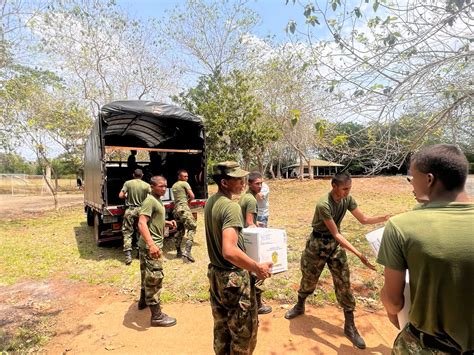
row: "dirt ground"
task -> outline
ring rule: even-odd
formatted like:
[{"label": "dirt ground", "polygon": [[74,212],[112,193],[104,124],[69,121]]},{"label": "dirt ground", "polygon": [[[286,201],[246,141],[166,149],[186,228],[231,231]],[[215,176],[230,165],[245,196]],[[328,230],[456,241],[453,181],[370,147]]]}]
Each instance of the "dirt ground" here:
[{"label": "dirt ground", "polygon": [[[52,338],[42,351],[49,354],[122,354],[149,353],[172,354],[212,354],[212,332],[213,322],[209,304],[167,304],[162,307],[166,313],[177,318],[177,325],[170,328],[154,328],[149,326],[150,313],[147,309],[138,311],[136,299],[106,287],[92,286],[81,283],[66,282],[58,279],[51,279],[46,282],[23,282],[8,288],[0,289],[0,312],[2,320],[0,325],[4,326],[20,317],[49,316],[54,320],[50,327]],[[312,353],[317,354],[389,354],[391,345],[397,333],[395,328],[390,325],[383,312],[372,313],[359,309],[356,314],[356,323],[367,344],[367,349],[363,351],[353,348],[350,342],[343,335],[343,312],[335,307],[314,308],[309,306],[305,315],[290,321],[283,318],[284,314],[291,305],[280,305],[272,304],[274,311],[270,314],[261,316],[256,354]]]},{"label": "dirt ground", "polygon": [[[0,194],[0,220],[11,220],[25,218],[29,218],[40,215],[43,213],[54,209],[54,201],[52,196],[48,195],[41,196],[33,195],[12,195]],[[83,204],[84,198],[82,193],[76,193],[72,194],[58,194],[58,200],[59,208],[74,206]]]}]

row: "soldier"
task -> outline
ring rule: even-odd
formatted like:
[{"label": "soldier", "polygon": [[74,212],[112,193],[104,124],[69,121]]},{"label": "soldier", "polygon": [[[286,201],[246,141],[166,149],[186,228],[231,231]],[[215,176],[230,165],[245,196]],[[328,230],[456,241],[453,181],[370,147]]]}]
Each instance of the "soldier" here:
[{"label": "soldier", "polygon": [[365,348],[365,342],[359,334],[355,325],[353,312],[355,308],[355,300],[350,289],[350,276],[345,249],[347,249],[356,255],[370,269],[375,270],[375,268],[362,253],[357,250],[340,232],[340,225],[347,210],[362,224],[374,224],[386,221],[390,216],[384,216],[368,217],[358,208],[355,199],[349,194],[352,184],[350,175],[346,173],[338,173],[331,180],[332,190],[328,193],[323,195],[317,203],[312,223],[313,230],[307,241],[301,259],[301,265],[302,277],[298,294],[298,303],[284,315],[287,320],[303,314],[305,310],[305,299],[314,292],[320,275],[326,263],[332,275],[337,299],[344,312],[345,320],[344,333],[355,346],[361,349]]},{"label": "soldier", "polygon": [[474,354],[474,296],[472,278],[474,274],[473,239],[474,203],[470,202],[465,187],[468,171],[468,161],[457,146],[445,144],[441,144],[423,148],[412,156],[410,170],[412,176],[410,180],[416,198],[421,204],[416,206],[413,210],[391,218],[385,227],[377,261],[384,266],[384,276],[385,282],[380,295],[389,318],[395,326],[399,328],[397,314],[404,306],[405,271],[409,270],[411,303],[408,323],[401,331],[394,343],[392,354]]},{"label": "soldier", "polygon": [[132,249],[133,237],[135,234],[135,224],[137,220],[140,206],[150,192],[150,185],[142,180],[143,174],[142,169],[135,169],[133,173],[134,178],[125,182],[119,194],[119,198],[125,199],[126,209],[123,218],[122,228],[123,240],[123,250],[125,254],[125,264],[130,265],[132,261]]},{"label": "soldier", "polygon": [[[191,256],[191,251],[195,234],[197,228],[197,224],[189,207],[189,202],[195,198],[194,194],[188,182],[188,172],[185,170],[178,170],[178,180],[172,187],[175,207],[174,208],[173,215],[177,223],[177,231],[175,236],[175,240],[177,252],[177,257],[182,257],[184,263],[195,262],[195,259]],[[181,246],[181,242],[187,230],[187,240],[185,246],[185,253],[182,255]]]},{"label": "soldier", "polygon": [[141,236],[138,244],[140,249],[141,293],[138,308],[143,309],[149,306],[151,313],[151,326],[162,327],[172,326],[176,324],[176,319],[168,316],[161,311],[160,302],[160,296],[164,274],[163,273],[162,251],[165,225],[176,228],[176,221],[165,221],[165,209],[161,200],[161,196],[165,194],[167,187],[167,182],[165,178],[160,176],[155,176],[150,179],[151,193],[145,200],[139,212],[139,219],[138,226]]},{"label": "soldier", "polygon": [[218,186],[218,192],[209,198],[205,208],[205,225],[207,246],[210,262],[208,269],[208,276],[210,284],[210,299],[214,321],[214,350],[216,354],[251,354],[256,346],[258,319],[255,297],[255,277],[249,273],[254,273],[258,279],[264,279],[270,277],[271,262],[263,263],[258,263],[247,256],[241,231],[243,227],[241,210],[238,204],[232,200],[232,195],[241,193],[244,186],[244,178],[248,173],[240,168],[236,162],[224,162],[216,164],[213,168],[213,178]]},{"label": "soldier", "polygon": [[[247,192],[241,196],[239,203],[244,221],[244,227],[254,228],[262,225],[257,220],[257,215],[258,211],[257,204],[256,195],[260,193],[263,181],[262,176],[259,172],[251,172],[248,177],[248,184],[249,188]],[[256,297],[258,314],[267,314],[272,311],[272,307],[262,304],[262,295],[263,291],[261,287],[263,285],[263,281],[259,280],[256,284]]]}]

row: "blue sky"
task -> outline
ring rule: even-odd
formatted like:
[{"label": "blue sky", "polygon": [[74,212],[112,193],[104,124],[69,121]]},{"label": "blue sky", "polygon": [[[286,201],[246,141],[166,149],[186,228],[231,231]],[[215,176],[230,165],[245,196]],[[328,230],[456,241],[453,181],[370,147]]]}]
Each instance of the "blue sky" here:
[{"label": "blue sky", "polygon": [[[248,6],[256,12],[260,17],[261,21],[255,30],[255,34],[260,37],[264,37],[268,35],[275,35],[277,40],[281,42],[285,41],[286,37],[285,28],[290,20],[295,20],[300,24],[304,24],[305,18],[303,14],[304,9],[299,4],[294,5],[292,0],[289,1],[288,5],[285,5],[286,0],[250,0]],[[143,18],[151,17],[160,18],[165,15],[165,10],[171,10],[178,4],[182,3],[186,0],[119,0],[116,2],[133,16],[137,16]]]}]

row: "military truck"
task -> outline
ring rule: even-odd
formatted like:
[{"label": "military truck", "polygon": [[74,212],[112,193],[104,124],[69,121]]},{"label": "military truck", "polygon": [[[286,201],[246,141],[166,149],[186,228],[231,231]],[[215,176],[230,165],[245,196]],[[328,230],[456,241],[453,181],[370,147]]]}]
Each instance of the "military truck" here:
[{"label": "military truck", "polygon": [[[104,105],[101,109],[85,144],[84,161],[84,207],[87,218],[87,224],[93,227],[97,245],[122,238],[121,228],[123,215],[125,210],[124,201],[118,196],[125,181],[133,178],[132,173],[135,168],[141,168],[144,173],[143,180],[148,181],[153,175],[162,175],[168,179],[168,191],[162,199],[167,212],[167,218],[171,220],[173,205],[171,186],[177,179],[177,170],[184,169],[188,171],[190,184],[196,197],[190,204],[192,209],[204,206],[208,196],[207,185],[205,135],[202,119],[174,105],[149,101],[133,100],[135,101],[117,101]],[[132,150],[137,152],[135,160],[127,158]]]}]

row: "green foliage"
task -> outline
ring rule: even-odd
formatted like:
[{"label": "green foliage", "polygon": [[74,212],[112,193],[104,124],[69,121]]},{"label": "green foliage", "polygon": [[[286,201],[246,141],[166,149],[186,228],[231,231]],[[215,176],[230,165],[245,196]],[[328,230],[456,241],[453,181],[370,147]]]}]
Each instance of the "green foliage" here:
[{"label": "green foliage", "polygon": [[28,174],[28,175],[35,174],[36,164],[31,163],[24,160],[24,158],[17,154],[13,153],[0,153],[0,173],[9,174],[15,173]]},{"label": "green foliage", "polygon": [[209,166],[218,161],[231,159],[236,160],[242,159],[245,165],[248,166],[253,157],[261,152],[269,142],[278,139],[278,132],[267,122],[263,122],[261,104],[251,92],[251,79],[238,71],[233,71],[230,75],[224,76],[219,73],[201,78],[197,86],[173,98],[173,100],[192,112],[203,117],[206,130],[206,138]]}]

